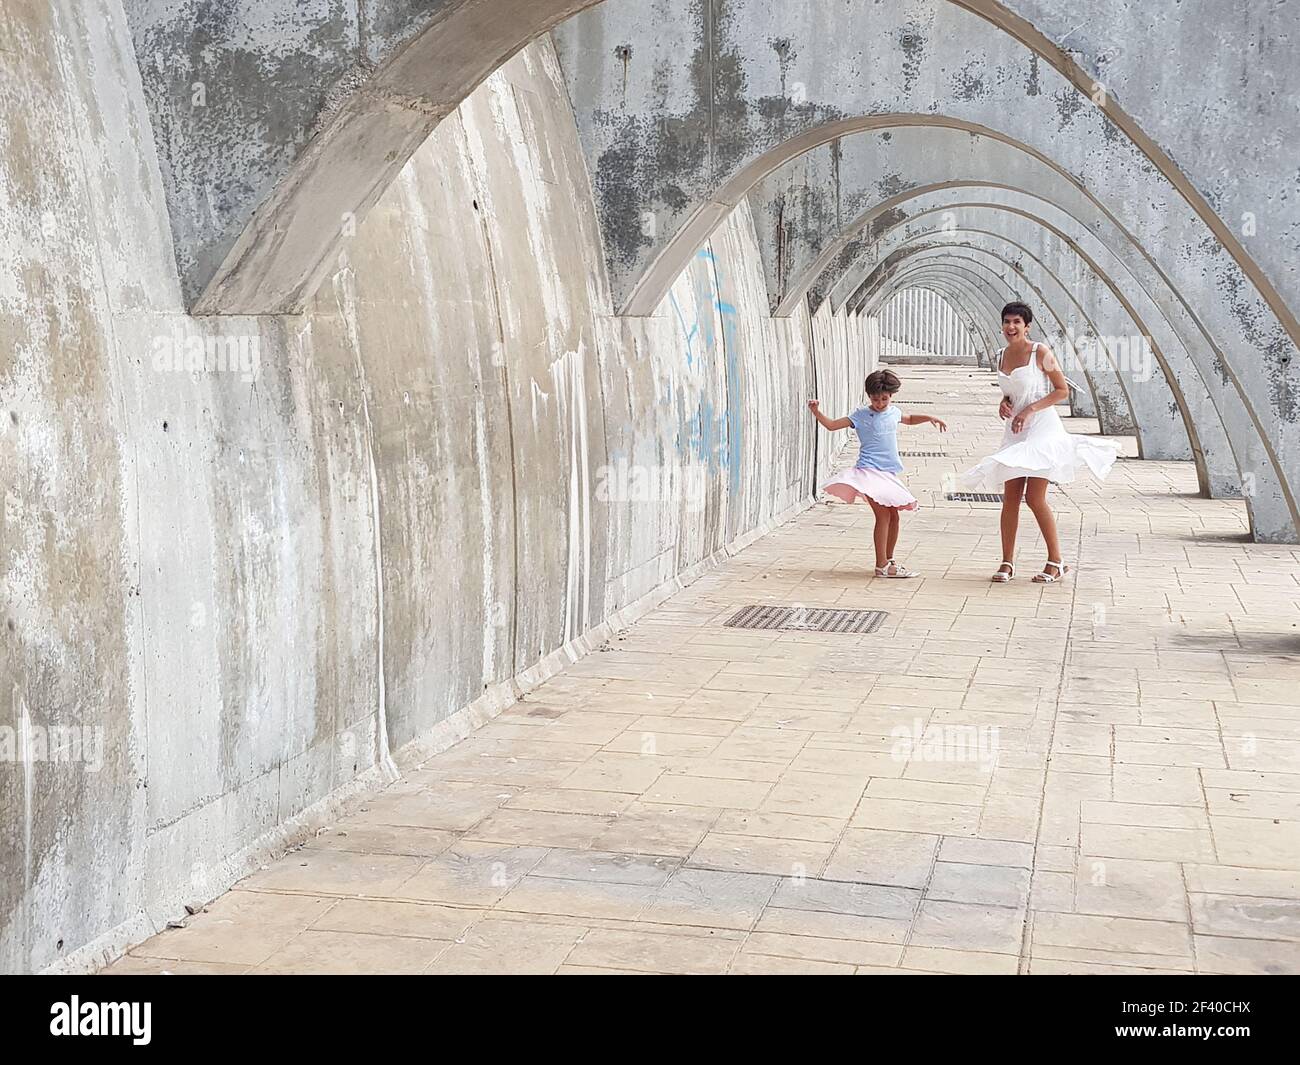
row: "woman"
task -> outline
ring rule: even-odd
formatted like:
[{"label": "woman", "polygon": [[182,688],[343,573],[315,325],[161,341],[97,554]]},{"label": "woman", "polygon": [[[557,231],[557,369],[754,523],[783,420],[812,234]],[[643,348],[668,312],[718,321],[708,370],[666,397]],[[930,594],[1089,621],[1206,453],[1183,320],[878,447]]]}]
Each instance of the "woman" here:
[{"label": "woman", "polygon": [[1002,310],[1002,329],[1008,345],[999,354],[998,380],[1004,395],[998,414],[1007,423],[1000,450],[957,478],[959,487],[967,491],[1003,492],[1001,534],[1004,559],[991,581],[1006,584],[1015,576],[1014,553],[1022,498],[1033,512],[1046,545],[1048,558],[1043,570],[1032,578],[1036,583],[1053,584],[1070,571],[1062,560],[1055,518],[1046,498],[1048,483],[1066,484],[1072,482],[1081,463],[1100,479],[1106,478],[1119,452],[1113,443],[1069,434],[1061,421],[1055,406],[1069,396],[1069,383],[1048,346],[1029,340],[1028,331],[1034,316],[1026,304],[1012,301]]}]

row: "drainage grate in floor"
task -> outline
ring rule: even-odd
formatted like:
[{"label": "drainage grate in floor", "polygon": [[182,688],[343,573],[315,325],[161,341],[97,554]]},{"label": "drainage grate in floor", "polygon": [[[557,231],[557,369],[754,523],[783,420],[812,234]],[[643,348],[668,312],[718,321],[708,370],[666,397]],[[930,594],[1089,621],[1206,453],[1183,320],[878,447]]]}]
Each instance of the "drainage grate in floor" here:
[{"label": "drainage grate in floor", "polygon": [[900,457],[946,457],[946,452],[940,451],[899,451]]},{"label": "drainage grate in floor", "polygon": [[823,632],[853,634],[869,634],[875,632],[889,615],[885,611],[855,610],[759,605],[751,605],[743,608],[725,622],[725,626],[746,629]]},{"label": "drainage grate in floor", "polygon": [[1001,503],[1003,499],[1003,493],[957,492],[945,493],[945,499],[949,501],[975,503],[973,502],[992,503]]}]

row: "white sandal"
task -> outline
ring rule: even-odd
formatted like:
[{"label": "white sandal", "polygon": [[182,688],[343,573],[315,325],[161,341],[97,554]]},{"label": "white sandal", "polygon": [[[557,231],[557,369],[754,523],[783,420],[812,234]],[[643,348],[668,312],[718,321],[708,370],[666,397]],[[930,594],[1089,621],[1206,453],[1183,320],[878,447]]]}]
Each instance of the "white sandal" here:
[{"label": "white sandal", "polygon": [[[1061,562],[1049,560],[1045,563],[1045,570],[1035,575],[1032,579],[1033,583],[1048,584],[1057,582],[1070,572],[1070,567],[1066,566]],[[1058,571],[1054,574],[1050,574],[1046,572],[1046,567],[1053,567]]]},{"label": "white sandal", "polygon": [[[911,571],[898,565],[895,560],[889,559],[884,567],[875,567],[875,575],[878,577],[883,577],[895,579],[907,579],[919,577],[920,573],[915,571]],[[890,571],[892,567],[893,572]]]},{"label": "white sandal", "polygon": [[[1003,561],[1000,565],[999,570],[992,576],[991,581],[994,583],[1007,583],[1011,581],[1015,574],[1015,563],[1008,561]],[[1009,572],[1005,573],[1001,571],[1002,566],[1009,567]]]}]

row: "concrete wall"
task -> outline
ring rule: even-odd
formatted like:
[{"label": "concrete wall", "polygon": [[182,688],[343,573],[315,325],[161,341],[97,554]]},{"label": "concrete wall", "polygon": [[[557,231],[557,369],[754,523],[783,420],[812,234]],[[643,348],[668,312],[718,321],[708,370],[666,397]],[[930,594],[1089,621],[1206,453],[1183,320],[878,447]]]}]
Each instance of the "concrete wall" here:
[{"label": "concrete wall", "polygon": [[[3,123],[0,127],[0,541],[0,724],[30,740],[55,724],[99,736],[102,765],[34,758],[0,764],[0,970],[90,965],[233,882],[271,849],[331,815],[333,805],[392,774],[391,762],[450,741],[669,588],[805,504],[827,460],[803,403],[816,390],[829,408],[852,404],[871,361],[869,335],[828,311],[772,320],[751,217],[743,205],[705,243],[652,317],[614,318],[589,183],[563,81],[548,41],[532,46],[491,77],[417,152],[348,240],[303,316],[197,319],[185,315],[159,162],[128,25],[117,0],[59,0],[0,9]],[[665,470],[684,474],[670,498],[655,490]]]}]

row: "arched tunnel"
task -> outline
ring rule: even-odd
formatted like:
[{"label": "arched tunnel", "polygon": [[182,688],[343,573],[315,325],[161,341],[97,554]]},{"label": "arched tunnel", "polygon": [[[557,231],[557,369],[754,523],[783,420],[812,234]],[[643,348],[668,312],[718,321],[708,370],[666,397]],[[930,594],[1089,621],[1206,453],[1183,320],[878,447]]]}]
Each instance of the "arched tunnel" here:
[{"label": "arched tunnel", "polygon": [[[1293,688],[1300,679],[1300,168],[1300,5],[1248,0],[1226,21],[1220,4],[1034,0],[433,0],[49,1],[0,8],[0,608],[0,970],[15,972],[273,967],[308,940],[376,933],[340,916],[362,896],[481,909],[501,951],[511,921],[546,913],[545,951],[567,919],[679,920],[687,897],[753,917],[723,968],[764,972],[762,959],[928,971],[1299,971],[1300,813],[1283,799],[1300,767]],[[1110,481],[1053,490],[1079,573],[1065,589],[1018,583],[992,599],[998,513],[953,496],[951,480],[996,433],[1003,305],[1024,301],[1072,383],[1064,423],[1123,449]],[[948,437],[908,428],[923,582],[870,582],[871,512],[817,502],[844,445],[808,416],[810,398],[836,416],[864,405],[864,377],[884,364],[904,378],[898,402],[952,421]],[[990,779],[890,760],[890,728],[913,720],[1001,730],[1004,753]],[[768,602],[891,613],[875,635],[746,634],[723,624],[742,605]],[[550,909],[571,852],[635,855],[643,848],[676,871],[621,880],[623,895]],[[823,884],[889,885],[876,933],[832,931],[833,902],[802,905],[789,866]],[[185,937],[218,907],[271,929],[262,948]],[[440,926],[409,965],[456,967],[467,930]],[[1116,931],[1122,921],[1186,930],[1187,950]],[[510,887],[471,902],[466,879],[500,863]],[[976,869],[994,869],[1004,895],[962,894]],[[862,948],[822,957],[789,944],[843,938]],[[1285,931],[1250,909],[1257,899],[1287,900]],[[1114,892],[1085,882],[1092,859],[1111,863]],[[337,939],[324,966],[348,968],[355,948]],[[286,850],[311,882],[275,872]]]}]

